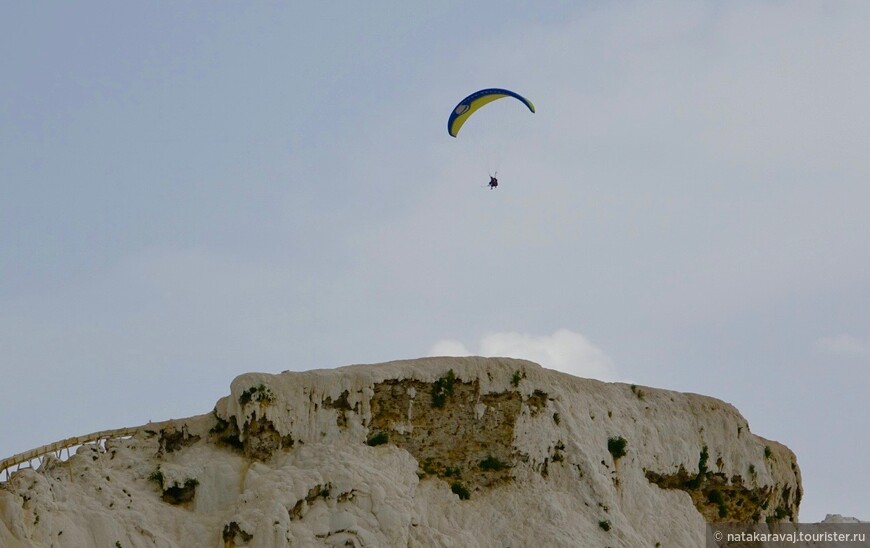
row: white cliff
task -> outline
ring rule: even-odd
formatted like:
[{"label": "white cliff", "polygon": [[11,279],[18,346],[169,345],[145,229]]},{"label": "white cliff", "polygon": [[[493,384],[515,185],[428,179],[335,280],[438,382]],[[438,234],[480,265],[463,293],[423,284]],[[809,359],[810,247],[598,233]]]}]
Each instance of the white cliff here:
[{"label": "white cliff", "polygon": [[746,421],[733,406],[710,397],[571,377],[522,360],[491,358],[429,358],[326,370],[241,375],[232,382],[230,395],[219,400],[213,413],[180,420],[127,437],[84,446],[65,462],[48,457],[38,470],[22,469],[0,486],[0,546],[214,547],[227,546],[499,546],[704,546],[705,521],[796,521],[801,494],[800,477],[794,454],[784,446],[752,434]]}]

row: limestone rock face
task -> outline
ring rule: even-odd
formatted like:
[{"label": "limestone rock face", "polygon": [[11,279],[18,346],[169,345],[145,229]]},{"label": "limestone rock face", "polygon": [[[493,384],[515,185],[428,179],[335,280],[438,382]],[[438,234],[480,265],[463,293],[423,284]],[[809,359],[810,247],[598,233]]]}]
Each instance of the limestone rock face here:
[{"label": "limestone rock face", "polygon": [[158,429],[141,428],[134,436],[85,445],[66,461],[47,458],[38,470],[22,469],[0,486],[0,546],[157,546],[166,547],[401,546],[512,547],[529,546],[704,546],[705,521],[796,521],[802,491],[795,456],[787,447],[752,434],[745,419],[731,405],[709,397],[573,377],[521,360],[501,358],[427,358],[327,370],[240,375],[210,414],[175,421]]}]

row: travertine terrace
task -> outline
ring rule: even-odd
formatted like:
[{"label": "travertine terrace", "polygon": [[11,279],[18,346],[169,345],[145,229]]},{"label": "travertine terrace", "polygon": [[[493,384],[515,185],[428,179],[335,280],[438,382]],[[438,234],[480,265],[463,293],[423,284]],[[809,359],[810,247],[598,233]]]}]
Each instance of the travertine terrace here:
[{"label": "travertine terrace", "polygon": [[258,546],[515,546],[702,546],[706,521],[796,521],[801,495],[800,475],[794,454],[784,445],[751,434],[748,423],[733,406],[711,397],[573,377],[521,360],[501,358],[428,358],[282,374],[251,373],[239,376],[209,414],[128,430],[129,436],[81,446],[67,461],[46,457],[39,468],[17,470],[0,488],[0,546]]}]

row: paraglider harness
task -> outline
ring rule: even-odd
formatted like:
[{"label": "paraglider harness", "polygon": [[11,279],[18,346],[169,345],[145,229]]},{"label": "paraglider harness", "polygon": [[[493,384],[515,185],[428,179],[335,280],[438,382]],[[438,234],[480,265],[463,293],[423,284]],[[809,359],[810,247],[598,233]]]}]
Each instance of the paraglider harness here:
[{"label": "paraglider harness", "polygon": [[498,181],[496,177],[492,175],[491,174],[490,179],[490,180],[488,184],[491,190],[496,188],[498,185]]}]

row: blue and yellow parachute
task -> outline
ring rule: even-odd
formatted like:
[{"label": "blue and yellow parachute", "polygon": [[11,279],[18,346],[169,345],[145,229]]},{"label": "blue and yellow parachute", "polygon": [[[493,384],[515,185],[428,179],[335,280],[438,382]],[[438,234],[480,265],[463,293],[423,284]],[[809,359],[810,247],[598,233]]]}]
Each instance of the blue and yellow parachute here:
[{"label": "blue and yellow parachute", "polygon": [[488,88],[473,93],[461,101],[457,105],[453,110],[448,120],[448,132],[451,136],[456,137],[460,129],[467,119],[476,111],[483,106],[493,101],[506,97],[512,97],[524,103],[533,114],[535,112],[535,108],[532,102],[518,94],[509,90],[497,88]]}]

